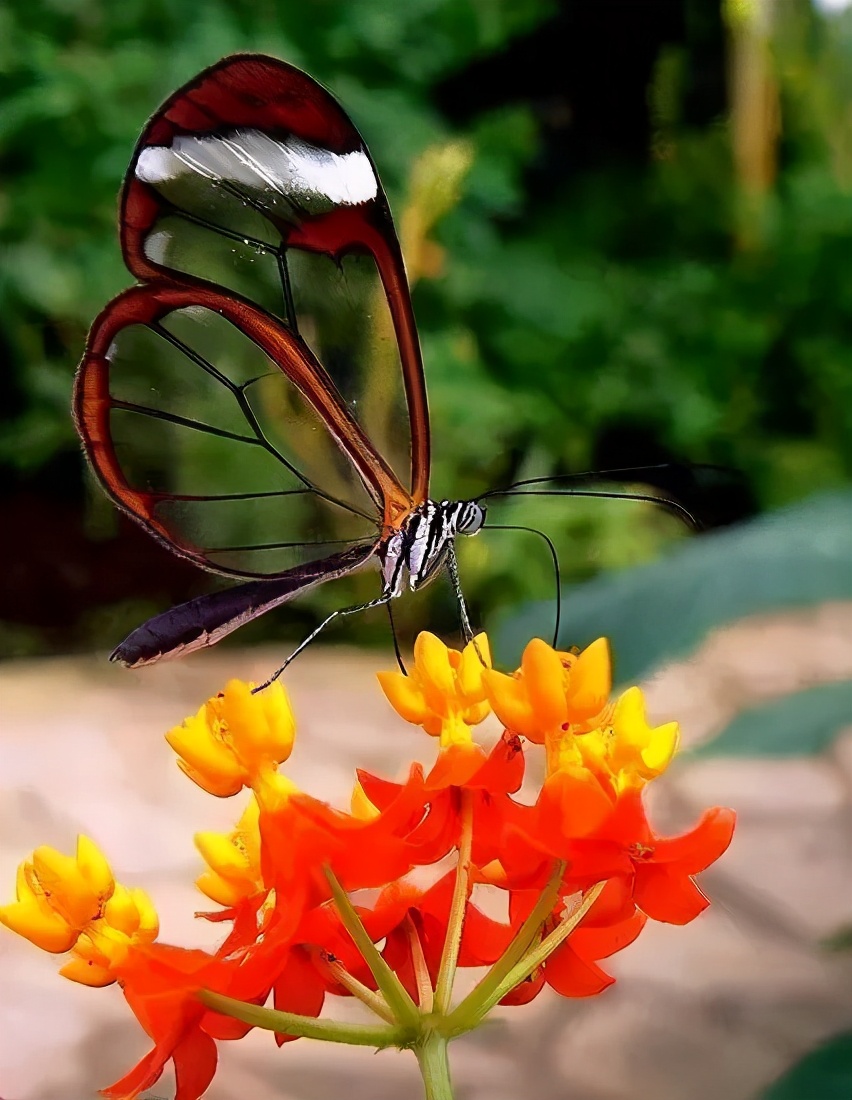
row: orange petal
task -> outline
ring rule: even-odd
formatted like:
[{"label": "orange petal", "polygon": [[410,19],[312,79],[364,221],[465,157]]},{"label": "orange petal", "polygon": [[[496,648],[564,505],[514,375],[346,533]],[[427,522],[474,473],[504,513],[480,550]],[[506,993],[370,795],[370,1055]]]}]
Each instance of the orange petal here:
[{"label": "orange petal", "polygon": [[612,984],[615,979],[606,973],[592,961],[583,959],[573,951],[569,939],[548,958],[545,965],[545,980],[558,993],[566,997],[583,997],[596,995]]},{"label": "orange petal", "polygon": [[527,737],[537,743],[542,743],[543,738],[538,730],[523,682],[517,678],[492,670],[483,670],[483,684],[492,709],[504,726],[513,732]]},{"label": "orange petal", "polygon": [[639,908],[653,920],[680,925],[687,924],[707,908],[710,902],[690,877],[676,873],[665,866],[648,864],[638,867],[634,887],[634,899]]},{"label": "orange petal", "polygon": [[568,710],[571,723],[579,724],[592,718],[599,714],[606,704],[611,690],[611,663],[608,639],[600,638],[587,647],[579,656],[570,671]]},{"label": "orange petal", "polygon": [[596,778],[583,767],[564,769],[552,775],[546,780],[539,797],[538,804],[541,814],[541,827],[555,838],[559,835],[569,840],[589,836],[600,828],[613,811],[613,803]]}]

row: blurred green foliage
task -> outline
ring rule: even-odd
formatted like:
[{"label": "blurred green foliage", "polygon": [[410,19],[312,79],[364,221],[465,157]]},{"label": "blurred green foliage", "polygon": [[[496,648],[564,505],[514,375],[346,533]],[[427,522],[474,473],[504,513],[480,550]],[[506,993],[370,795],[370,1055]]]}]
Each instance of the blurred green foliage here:
[{"label": "blurred green foliage", "polygon": [[[602,635],[610,640],[616,659],[616,675],[621,684],[643,679],[668,662],[685,657],[715,630],[749,616],[805,609],[831,602],[852,601],[852,492],[847,490],[820,495],[741,524],[678,544],[658,561],[600,576],[564,591],[562,644],[584,647]],[[529,637],[550,635],[553,627],[553,599],[529,604],[507,615],[493,638],[499,663],[513,667]],[[768,753],[789,751],[789,746],[773,740],[772,722],[767,719],[753,737],[765,739],[758,751]],[[841,713],[845,701],[852,716],[852,697],[838,696],[832,713]],[[737,730],[719,751],[730,751],[742,731]],[[826,739],[813,729],[810,735],[821,746]],[[839,717],[830,731],[835,732],[842,726]]]},{"label": "blurred green foliage", "polygon": [[[722,16],[717,0],[686,0],[682,42],[660,42],[647,94],[653,124],[645,159],[603,158],[542,182],[544,128],[524,71],[501,107],[472,113],[465,125],[452,125],[436,106],[439,83],[502,51],[555,16],[554,0],[362,0],[283,5],[270,0],[190,1],[7,0],[0,11],[0,347],[7,363],[2,393],[0,460],[11,477],[25,478],[76,445],[68,410],[72,374],[89,323],[108,298],[128,283],[115,235],[116,196],[136,137],[147,116],[171,90],[222,55],[239,50],[266,51],[302,66],[334,90],[364,132],[398,216],[407,208],[410,165],[425,149],[460,135],[471,141],[475,156],[458,201],[434,231],[444,253],[442,269],[414,292],[426,360],[435,440],[434,493],[460,498],[515,478],[669,457],[721,463],[744,471],[759,507],[770,508],[846,481],[852,472],[852,142],[846,124],[852,104],[852,12],[823,20],[802,0],[784,5],[769,43],[783,126],[769,137],[778,166],[767,192],[745,204],[725,113],[699,125],[687,120],[684,106],[701,76],[709,36],[721,36]],[[541,520],[556,540],[567,580],[652,557],[677,527],[648,508],[562,501]],[[553,585],[545,550],[539,567],[518,571],[519,541],[495,532],[489,543],[465,542],[462,563],[474,605],[490,609],[549,594]],[[308,598],[309,618],[362,592],[357,579],[349,593],[319,591]],[[539,505],[516,503],[514,522],[539,516]],[[135,624],[137,605],[110,632]],[[750,220],[750,245],[742,247],[743,216]],[[631,455],[612,438],[639,441]],[[102,530],[104,509],[89,503]],[[439,613],[453,622],[450,599]]]},{"label": "blurred green foliage", "polygon": [[852,1033],[842,1033],[831,1038],[808,1054],[768,1088],[762,1095],[762,1100],[810,1100],[817,1097],[821,1100],[846,1100],[852,1090]]}]

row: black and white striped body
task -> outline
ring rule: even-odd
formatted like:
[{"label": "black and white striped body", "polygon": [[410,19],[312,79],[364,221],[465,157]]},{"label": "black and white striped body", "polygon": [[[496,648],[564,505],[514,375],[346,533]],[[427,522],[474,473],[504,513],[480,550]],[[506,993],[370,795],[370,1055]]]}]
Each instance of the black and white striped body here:
[{"label": "black and white striped body", "polygon": [[379,551],[383,583],[383,595],[394,597],[401,595],[406,589],[418,590],[434,577],[446,560],[457,534],[471,535],[479,531],[485,520],[485,507],[475,502],[442,501],[438,502],[429,500],[417,508],[410,516],[400,530],[392,535]]}]

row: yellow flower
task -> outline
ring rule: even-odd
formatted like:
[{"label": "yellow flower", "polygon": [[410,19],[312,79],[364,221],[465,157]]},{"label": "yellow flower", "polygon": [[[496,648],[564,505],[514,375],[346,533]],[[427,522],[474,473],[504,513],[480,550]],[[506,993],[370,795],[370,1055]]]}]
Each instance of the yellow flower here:
[{"label": "yellow flower", "polygon": [[23,862],[18,869],[15,902],[0,908],[0,922],[46,951],[59,953],[70,949],[83,929],[101,916],[116,887],[109,864],[94,843],[85,836],[79,836],[76,857],[66,856],[47,845],[36,849],[30,862]]},{"label": "yellow flower", "polygon": [[209,867],[196,881],[198,888],[213,901],[225,906],[233,905],[264,890],[261,868],[261,847],[259,826],[260,808],[256,798],[252,797],[233,832],[227,835],[211,832],[200,832],[195,835],[195,845]]},{"label": "yellow flower", "polygon": [[76,857],[68,857],[45,845],[35,851],[31,862],[23,862],[18,871],[17,902],[0,908],[0,922],[46,951],[56,953],[71,950],[73,957],[60,971],[62,975],[83,984],[102,986],[115,981],[113,967],[122,963],[132,945],[154,941],[158,931],[157,915],[147,895],[139,889],[129,890],[115,881],[107,861],[95,844],[85,836],[79,836]]},{"label": "yellow flower", "polygon": [[519,671],[512,677],[492,670],[484,671],[483,678],[486,693],[495,713],[508,729],[540,744],[550,737],[557,736],[570,725],[575,732],[590,728],[606,706],[611,684],[611,669],[607,639],[599,639],[578,655],[557,651],[541,639],[534,639],[525,647]]},{"label": "yellow flower", "polygon": [[79,983],[91,986],[104,986],[116,981],[115,968],[122,964],[133,947],[150,943],[156,939],[159,929],[157,914],[147,894],[139,888],[130,889],[118,884],[99,919],[91,922],[80,935],[72,950],[72,959],[59,970],[61,975]]},{"label": "yellow flower", "polygon": [[221,797],[233,795],[244,786],[256,787],[268,781],[280,763],[288,758],[292,750],[296,726],[284,687],[278,681],[254,695],[250,684],[232,679],[221,694],[208,700],[197,713],[169,731],[165,739],[179,756],[178,764],[188,777],[209,793]]},{"label": "yellow flower", "polygon": [[610,751],[610,768],[619,778],[620,786],[637,785],[655,778],[666,770],[676,751],[679,740],[679,728],[677,722],[669,722],[655,728],[648,725],[645,713],[645,703],[641,690],[637,687],[632,687],[622,694],[615,705],[612,718],[612,739]]},{"label": "yellow flower", "polygon": [[609,712],[611,718],[607,724],[586,732],[576,733],[570,728],[548,742],[547,770],[549,775],[557,771],[574,772],[580,767],[593,774],[612,793],[616,795],[627,789],[640,787],[663,772],[668,766],[677,748],[679,732],[677,723],[671,722],[655,728],[649,726],[646,719],[644,698],[639,687],[632,687],[623,693]]},{"label": "yellow flower", "polygon": [[491,661],[488,640],[485,634],[480,634],[461,651],[450,649],[431,633],[421,631],[414,645],[414,666],[408,677],[399,672],[379,672],[378,677],[382,689],[393,707],[406,721],[420,726],[432,736],[440,736],[442,746],[471,743],[470,727],[482,721],[490,712],[483,683],[483,673]]}]

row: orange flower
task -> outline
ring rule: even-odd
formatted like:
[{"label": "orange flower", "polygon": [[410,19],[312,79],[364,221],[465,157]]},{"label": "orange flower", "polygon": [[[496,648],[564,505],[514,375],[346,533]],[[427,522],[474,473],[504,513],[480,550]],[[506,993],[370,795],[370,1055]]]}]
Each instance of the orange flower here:
[{"label": "orange flower", "polygon": [[[599,925],[590,924],[587,917],[536,971],[512,990],[500,1003],[504,1005],[518,1005],[530,1003],[546,983],[561,996],[574,998],[598,995],[616,980],[597,965],[599,961],[609,957],[633,943],[639,935],[647,920],[645,914],[635,911],[631,915],[615,923]],[[558,917],[554,917],[544,927],[545,934],[558,924]]]},{"label": "orange flower", "polygon": [[[0,920],[50,951],[72,950],[62,975],[95,986],[116,981],[153,1045],[133,1070],[103,1093],[112,1100],[128,1100],[154,1085],[169,1062],[174,1065],[178,1100],[199,1100],[216,1071],[217,1040],[241,1038],[256,1023],[292,1029],[277,1042],[312,1033],[340,1036],[348,1025],[247,1015],[251,1025],[204,1006],[216,1003],[204,990],[260,1007],[271,996],[279,1011],[318,1017],[328,993],[359,996],[383,1021],[376,1035],[410,1045],[422,1020],[450,1019],[453,1035],[474,1026],[520,973],[538,967],[503,998],[503,1004],[526,1004],[546,983],[563,996],[594,996],[614,981],[599,963],[636,939],[648,919],[686,924],[708,904],[693,878],[723,853],[733,835],[734,812],[715,807],[682,837],[661,837],[650,827],[643,802],[644,787],[666,769],[678,744],[677,724],[648,725],[642,691],[632,687],[611,704],[608,644],[601,639],[578,655],[558,652],[540,640],[529,643],[514,677],[492,672],[486,636],[454,651],[429,634],[419,635],[412,674],[381,673],[381,687],[399,714],[440,740],[437,760],[427,775],[418,763],[400,784],[359,772],[348,814],[302,792],[276,769],[292,751],[295,723],[280,683],[254,696],[249,685],[236,680],[167,736],[185,773],[211,794],[223,797],[249,786],[252,796],[232,833],[198,832],[195,843],[208,865],[196,885],[223,909],[198,915],[232,926],[214,954],[157,944],[157,916],[145,894],[117,884],[103,855],[82,837],[75,860],[43,847],[19,871],[17,902],[0,909]],[[543,747],[544,778],[534,803],[515,801],[526,769],[524,737]],[[487,967],[498,964],[450,1013],[449,1006],[456,967]],[[481,885],[509,896],[509,921],[492,920],[472,902]],[[488,753],[474,741],[473,730],[492,707],[508,728]],[[423,872],[456,851],[457,866],[426,888]],[[369,907],[340,896],[377,889]],[[567,917],[568,898],[585,893],[582,913]]]},{"label": "orange flower", "polygon": [[604,638],[596,641],[579,655],[557,651],[540,639],[532,639],[523,653],[520,669],[512,677],[489,669],[484,672],[483,679],[486,694],[495,713],[507,728],[538,744],[544,743],[547,737],[555,735],[569,724],[577,731],[583,730],[599,715],[606,705],[611,685],[611,671],[608,644]]},{"label": "orange flower", "polygon": [[89,923],[79,936],[72,950],[73,958],[60,969],[60,975],[80,983],[91,986],[104,986],[116,981],[116,972],[131,951],[140,946],[152,943],[156,939],[159,929],[158,917],[147,894],[139,888],[129,889],[117,883],[114,893],[105,904],[101,917]]}]

